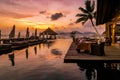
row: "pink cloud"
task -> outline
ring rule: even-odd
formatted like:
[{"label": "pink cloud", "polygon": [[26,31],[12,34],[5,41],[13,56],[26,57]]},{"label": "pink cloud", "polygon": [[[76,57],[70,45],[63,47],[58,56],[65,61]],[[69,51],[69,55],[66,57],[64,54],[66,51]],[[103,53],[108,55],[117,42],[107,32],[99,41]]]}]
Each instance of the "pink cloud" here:
[{"label": "pink cloud", "polygon": [[[35,22],[37,21],[45,23],[57,24],[57,26],[60,23],[63,23],[58,26],[69,26],[69,27],[65,29],[73,30],[68,28],[72,27],[75,27],[75,29],[79,29],[80,28],[76,28],[79,27],[77,26],[82,27],[81,23],[79,24],[74,24],[74,23],[77,18],[74,16],[78,13],[79,13],[81,12],[77,9],[81,6],[84,7],[84,4],[85,0],[0,0],[0,15],[3,16],[15,18],[19,19],[20,18],[26,18],[30,20],[32,21],[30,22]],[[64,15],[62,16],[66,18],[62,18],[58,20],[54,21],[56,23],[51,22],[50,18],[52,17],[50,16],[56,13],[61,13]],[[86,24],[86,26],[90,26],[90,24]],[[81,29],[85,29],[83,28],[82,28]]]}]

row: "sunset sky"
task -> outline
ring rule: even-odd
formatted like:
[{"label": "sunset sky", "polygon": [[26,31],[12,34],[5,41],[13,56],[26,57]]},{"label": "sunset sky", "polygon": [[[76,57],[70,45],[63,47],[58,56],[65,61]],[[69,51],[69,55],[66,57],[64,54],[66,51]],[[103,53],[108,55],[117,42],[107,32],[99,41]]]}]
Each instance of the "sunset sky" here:
[{"label": "sunset sky", "polygon": [[[74,16],[78,13],[80,13],[80,10],[78,10],[79,6],[84,7],[85,0],[0,0],[0,28],[3,32],[7,30],[11,30],[11,29],[14,24],[16,25],[17,30],[22,31],[22,30],[26,30],[26,27],[30,27],[28,28],[33,29],[38,28],[40,30],[45,29],[49,27],[56,31],[68,31],[77,30],[82,32],[89,31],[94,31],[94,30],[91,26],[91,24],[89,20],[84,26],[80,23],[76,24],[75,22],[77,19],[78,18]],[[105,29],[101,26],[98,27],[101,33]]]}]

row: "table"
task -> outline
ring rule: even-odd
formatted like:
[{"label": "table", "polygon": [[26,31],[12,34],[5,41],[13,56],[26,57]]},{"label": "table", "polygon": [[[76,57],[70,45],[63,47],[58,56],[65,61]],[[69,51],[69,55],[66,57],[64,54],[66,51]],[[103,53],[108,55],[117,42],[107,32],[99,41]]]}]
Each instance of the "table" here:
[{"label": "table", "polygon": [[87,51],[89,52],[87,53],[91,53],[92,49],[91,51],[92,48],[91,48],[93,44],[96,44],[96,42],[89,41],[85,41],[83,42],[78,44],[80,50]]}]

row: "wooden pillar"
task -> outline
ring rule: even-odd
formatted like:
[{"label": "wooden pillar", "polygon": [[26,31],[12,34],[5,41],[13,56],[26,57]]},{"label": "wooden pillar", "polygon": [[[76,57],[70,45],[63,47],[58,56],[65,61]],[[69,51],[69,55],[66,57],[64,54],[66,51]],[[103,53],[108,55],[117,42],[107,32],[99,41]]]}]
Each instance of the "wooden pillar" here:
[{"label": "wooden pillar", "polygon": [[48,33],[46,33],[46,39],[48,39]]},{"label": "wooden pillar", "polygon": [[54,39],[56,39],[56,35],[54,35]]},{"label": "wooden pillar", "polygon": [[112,36],[113,28],[112,30],[113,26],[113,23],[110,22],[106,23],[106,36],[109,41],[110,42],[108,42],[110,46],[113,41],[113,36],[112,38],[113,34]]},{"label": "wooden pillar", "polygon": [[113,23],[112,26],[112,44],[115,44],[115,29],[116,23]]},{"label": "wooden pillar", "polygon": [[110,39],[111,41],[111,24],[110,23],[106,23],[106,37]]},{"label": "wooden pillar", "polygon": [[52,39],[52,35],[50,35],[50,39]]},{"label": "wooden pillar", "polygon": [[41,40],[41,32],[39,32],[39,37]]},{"label": "wooden pillar", "polygon": [[42,37],[44,40],[45,38],[45,36],[43,32]]}]

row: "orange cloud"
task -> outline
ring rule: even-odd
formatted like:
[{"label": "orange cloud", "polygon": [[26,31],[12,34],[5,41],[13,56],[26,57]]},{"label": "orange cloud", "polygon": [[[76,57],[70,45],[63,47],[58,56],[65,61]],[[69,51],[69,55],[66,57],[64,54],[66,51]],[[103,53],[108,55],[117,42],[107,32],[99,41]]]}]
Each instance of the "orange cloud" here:
[{"label": "orange cloud", "polygon": [[0,15],[8,17],[16,18],[20,19],[18,18],[24,18],[37,16],[37,14],[31,14],[33,13],[29,14],[24,14],[16,12],[8,11],[3,10],[5,11],[0,11]]}]

